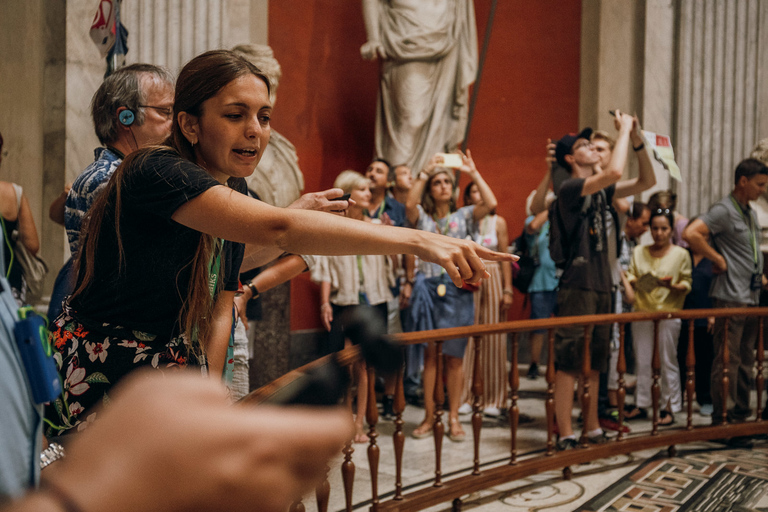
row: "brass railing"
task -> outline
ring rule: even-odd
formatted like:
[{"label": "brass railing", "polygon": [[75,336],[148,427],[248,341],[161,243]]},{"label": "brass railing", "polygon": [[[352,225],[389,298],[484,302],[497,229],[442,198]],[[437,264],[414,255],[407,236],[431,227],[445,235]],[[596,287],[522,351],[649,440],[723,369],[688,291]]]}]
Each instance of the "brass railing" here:
[{"label": "brass railing", "polygon": [[[369,369],[367,415],[369,445],[367,451],[372,491],[370,505],[371,511],[418,510],[450,501],[459,509],[461,496],[546,471],[562,469],[564,478],[571,478],[570,466],[643,449],[666,446],[673,455],[676,445],[689,442],[768,433],[768,422],[761,420],[764,383],[764,317],[768,316],[768,308],[731,308],[704,310],[689,310],[672,313],[633,313],[526,320],[487,325],[416,332],[392,336],[396,342],[406,345],[428,342],[436,342],[438,367],[436,375],[442,375],[442,340],[472,336],[477,341],[487,334],[508,333],[512,356],[509,382],[511,403],[509,408],[510,430],[509,459],[505,462],[489,468],[480,461],[482,374],[480,364],[480,343],[475,343],[475,352],[472,391],[474,396],[472,424],[474,458],[471,473],[447,480],[443,478],[441,455],[445,428],[442,419],[445,399],[443,386],[435,385],[435,416],[434,420],[435,469],[432,485],[404,494],[402,471],[405,442],[403,414],[405,407],[402,368],[398,376],[394,406],[395,415],[393,441],[396,473],[394,489],[380,493],[378,486],[379,448],[377,444],[378,412],[375,397],[373,369]],[[624,334],[626,325],[636,321],[654,321],[652,394],[653,400],[652,428],[650,432],[626,435],[620,431],[617,436],[605,444],[591,445],[587,443],[586,420],[580,440],[580,449],[557,452],[555,446],[554,385],[555,380],[554,353],[554,332],[559,327],[583,327],[585,337],[581,375],[583,385],[582,410],[587,410],[596,390],[589,390],[590,351],[591,331],[594,325],[618,323],[619,327],[618,389],[617,393],[619,424],[623,423],[626,363],[624,353]],[[757,402],[755,418],[743,423],[728,423],[724,409],[722,426],[693,426],[693,407],[695,368],[693,321],[708,317],[724,318],[724,333],[728,332],[729,319],[738,316],[760,317],[756,348],[756,386]],[[517,359],[519,333],[545,329],[548,333],[548,362],[546,374],[547,389],[545,403],[547,430],[546,449],[540,454],[519,454],[517,442],[519,414],[518,400],[519,378]],[[687,420],[684,426],[659,430],[660,360],[658,329],[659,321],[673,318],[689,321],[684,400],[687,405]],[[245,397],[246,402],[257,403],[306,372],[329,361],[328,356],[296,370]],[[351,455],[353,451],[350,440],[344,450],[344,461],[341,467],[346,509],[351,511],[355,469]],[[728,343],[722,343],[723,358],[722,396],[728,397],[729,376],[728,371]],[[329,487],[326,481],[318,490],[318,509],[323,512],[327,509]],[[350,365],[358,356],[357,346],[340,353],[340,361]],[[293,510],[303,510],[303,505],[297,501]],[[532,455],[521,460],[519,455]]]}]

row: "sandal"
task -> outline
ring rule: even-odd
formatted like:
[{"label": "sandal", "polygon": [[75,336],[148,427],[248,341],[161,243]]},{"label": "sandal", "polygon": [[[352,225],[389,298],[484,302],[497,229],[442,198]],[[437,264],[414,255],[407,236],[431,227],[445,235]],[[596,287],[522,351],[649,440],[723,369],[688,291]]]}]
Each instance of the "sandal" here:
[{"label": "sandal", "polygon": [[624,416],[624,420],[628,421],[637,420],[644,420],[648,418],[648,413],[646,409],[637,407],[633,407],[632,409],[626,411]]},{"label": "sandal", "polygon": [[658,426],[669,426],[675,424],[675,419],[673,414],[669,411],[665,410],[660,410],[659,417]]},{"label": "sandal", "polygon": [[433,434],[433,423],[427,421],[423,421],[420,425],[416,427],[412,433],[412,437],[416,439],[420,439],[428,437]]},{"label": "sandal", "polygon": [[451,441],[456,442],[463,442],[466,438],[466,434],[460,424],[458,418],[452,418],[449,423],[449,427],[448,436]]}]

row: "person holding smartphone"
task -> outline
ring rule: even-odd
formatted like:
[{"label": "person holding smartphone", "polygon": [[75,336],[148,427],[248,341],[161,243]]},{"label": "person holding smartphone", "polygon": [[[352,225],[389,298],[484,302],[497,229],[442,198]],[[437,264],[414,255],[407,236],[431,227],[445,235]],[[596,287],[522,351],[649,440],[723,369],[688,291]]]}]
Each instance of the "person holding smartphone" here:
[{"label": "person holding smartphone", "polygon": [[[441,234],[461,240],[472,237],[472,226],[496,208],[497,201],[492,191],[477,169],[469,151],[465,154],[456,154],[462,164],[456,168],[469,176],[477,186],[483,203],[456,209],[455,186],[452,169],[445,167],[445,155],[436,154],[419,174],[406,203],[406,214],[408,221],[420,231]],[[473,290],[452,287],[444,270],[428,261],[420,260],[411,298],[412,318],[416,330],[468,326],[474,324],[474,313]],[[453,441],[463,441],[466,435],[459,422],[458,411],[462,399],[463,381],[462,361],[467,342],[466,338],[444,340],[442,351],[445,357],[449,406],[449,422],[448,437]],[[423,376],[425,418],[411,434],[416,438],[426,437],[432,433],[434,422],[434,387],[437,382],[442,382],[442,376],[436,375],[437,359],[435,343],[431,342],[426,345]]]}]

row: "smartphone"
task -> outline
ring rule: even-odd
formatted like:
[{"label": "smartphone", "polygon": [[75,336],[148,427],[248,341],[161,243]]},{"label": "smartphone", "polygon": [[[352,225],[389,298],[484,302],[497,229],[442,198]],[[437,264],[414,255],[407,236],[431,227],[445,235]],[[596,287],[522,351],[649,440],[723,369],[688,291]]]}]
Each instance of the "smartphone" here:
[{"label": "smartphone", "polygon": [[332,201],[347,201],[350,199],[351,195],[349,193],[342,196],[331,199],[329,200]]},{"label": "smartphone", "polygon": [[438,155],[443,157],[443,162],[442,166],[449,168],[458,168],[464,166],[462,155],[455,153],[438,153]]}]

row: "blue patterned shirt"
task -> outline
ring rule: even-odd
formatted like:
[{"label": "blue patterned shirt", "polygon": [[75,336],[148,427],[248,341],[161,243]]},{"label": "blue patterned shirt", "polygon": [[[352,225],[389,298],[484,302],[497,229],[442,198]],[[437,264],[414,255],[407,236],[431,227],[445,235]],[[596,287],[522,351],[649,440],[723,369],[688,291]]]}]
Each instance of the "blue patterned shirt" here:
[{"label": "blue patterned shirt", "polygon": [[99,147],[94,151],[95,161],[86,168],[76,179],[67,197],[65,205],[65,225],[71,252],[75,255],[79,246],[79,239],[83,218],[89,210],[103,188],[108,182],[114,171],[122,161],[122,158],[110,149]]}]

